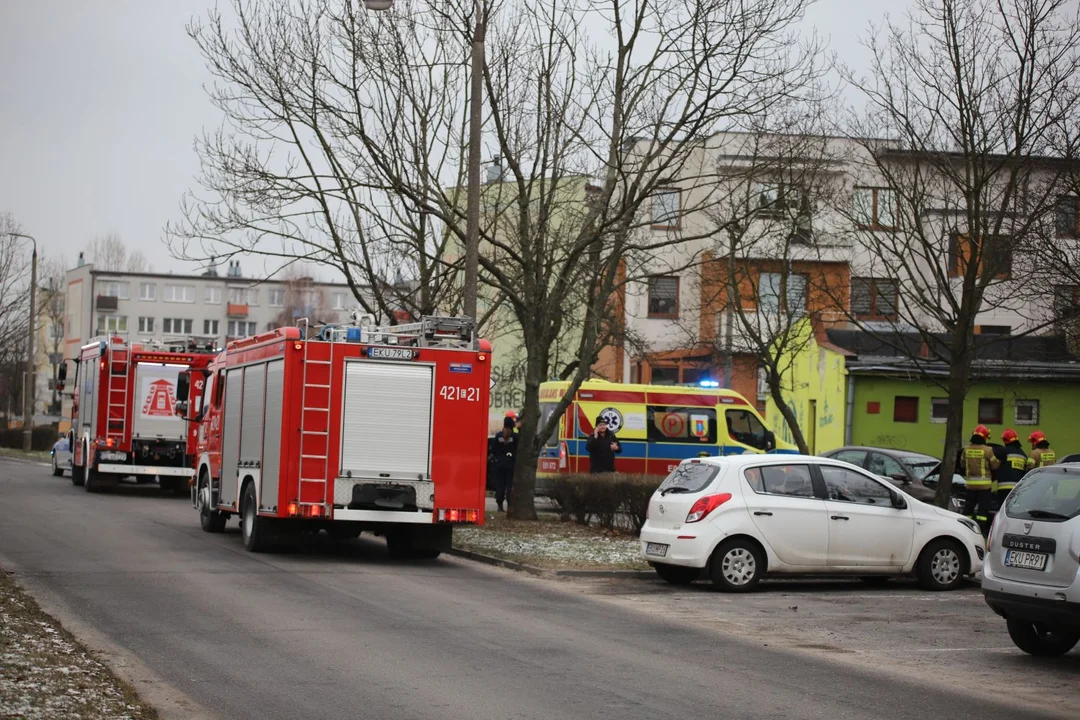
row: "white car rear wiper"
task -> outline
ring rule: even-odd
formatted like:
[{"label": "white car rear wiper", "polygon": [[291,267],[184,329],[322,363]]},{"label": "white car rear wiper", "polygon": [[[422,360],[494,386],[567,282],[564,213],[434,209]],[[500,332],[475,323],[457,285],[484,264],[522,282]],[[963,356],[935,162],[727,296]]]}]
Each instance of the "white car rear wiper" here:
[{"label": "white car rear wiper", "polygon": [[1052,519],[1068,520],[1072,517],[1054,511],[1039,509],[1027,510],[1027,513],[1031,518]]},{"label": "white car rear wiper", "polygon": [[686,493],[691,491],[688,488],[680,486],[676,486],[660,491],[661,496],[664,496],[669,493]]}]

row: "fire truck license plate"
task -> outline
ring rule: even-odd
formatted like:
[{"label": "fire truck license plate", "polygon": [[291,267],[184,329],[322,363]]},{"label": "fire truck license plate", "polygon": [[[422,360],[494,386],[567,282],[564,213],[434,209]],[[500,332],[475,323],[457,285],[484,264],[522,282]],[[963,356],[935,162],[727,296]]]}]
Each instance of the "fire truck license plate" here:
[{"label": "fire truck license plate", "polygon": [[372,347],[368,349],[368,357],[373,359],[396,360],[411,360],[413,357],[413,351],[408,348]]},{"label": "fire truck license plate", "polygon": [[101,460],[114,461],[122,461],[126,459],[126,453],[117,451],[103,451],[99,453]]}]

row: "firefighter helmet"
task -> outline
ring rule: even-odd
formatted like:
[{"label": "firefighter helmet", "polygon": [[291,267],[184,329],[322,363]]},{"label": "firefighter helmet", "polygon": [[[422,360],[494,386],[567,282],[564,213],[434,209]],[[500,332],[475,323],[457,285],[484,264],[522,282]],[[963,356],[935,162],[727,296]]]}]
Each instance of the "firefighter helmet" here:
[{"label": "firefighter helmet", "polygon": [[505,413],[504,418],[509,418],[516,421],[517,419],[517,413],[513,410],[509,410]]},{"label": "firefighter helmet", "polygon": [[991,434],[988,428],[984,425],[979,424],[974,430],[973,434],[981,437],[984,439],[989,439]]},{"label": "firefighter helmet", "polygon": [[1011,443],[1017,441],[1018,437],[1017,433],[1011,428],[1003,431],[1001,436],[1002,442],[1006,444]]},{"label": "firefighter helmet", "polygon": [[1039,430],[1034,430],[1029,436],[1028,440],[1031,444],[1033,446],[1041,442],[1046,441],[1046,437],[1044,433]]}]

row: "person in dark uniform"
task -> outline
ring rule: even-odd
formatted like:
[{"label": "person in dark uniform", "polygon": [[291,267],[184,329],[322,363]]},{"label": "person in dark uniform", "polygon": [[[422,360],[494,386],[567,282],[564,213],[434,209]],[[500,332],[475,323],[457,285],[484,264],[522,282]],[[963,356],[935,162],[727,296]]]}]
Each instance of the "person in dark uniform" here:
[{"label": "person in dark uniform", "polygon": [[615,455],[621,453],[621,444],[614,433],[609,429],[606,420],[601,416],[596,419],[595,429],[586,444],[590,462],[589,469],[590,474],[615,472]]},{"label": "person in dark uniform", "polygon": [[1001,508],[1011,491],[1025,474],[1028,458],[1022,447],[1016,432],[1012,428],[1002,431],[1002,446],[994,447],[994,452],[1000,463],[1000,467],[996,470],[995,504],[997,508]]},{"label": "person in dark uniform", "polygon": [[501,432],[489,440],[489,454],[493,457],[495,466],[495,496],[498,512],[504,512],[504,501],[508,503],[511,495],[514,471],[518,446],[519,436],[515,429],[515,418],[507,416],[504,420],[504,426]]}]

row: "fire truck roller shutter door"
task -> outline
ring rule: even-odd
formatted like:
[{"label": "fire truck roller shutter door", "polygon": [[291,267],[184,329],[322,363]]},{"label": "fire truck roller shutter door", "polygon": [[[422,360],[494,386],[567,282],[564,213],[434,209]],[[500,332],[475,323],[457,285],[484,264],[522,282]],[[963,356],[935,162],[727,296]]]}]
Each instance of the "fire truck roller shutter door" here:
[{"label": "fire truck roller shutter door", "polygon": [[284,375],[284,361],[279,359],[271,362],[266,366],[265,423],[263,434],[263,458],[261,476],[261,490],[258,501],[265,507],[274,508],[278,505],[279,471],[280,465]]},{"label": "fire truck roller shutter door", "polygon": [[240,451],[239,460],[242,467],[261,467],[264,419],[266,364],[248,365],[244,372]]},{"label": "fire truck roller shutter door", "polygon": [[244,368],[235,368],[227,371],[225,375],[225,404],[222,427],[222,443],[220,493],[219,505],[236,506],[238,486],[237,470],[239,465],[240,436],[243,394]]},{"label": "fire truck roller shutter door", "polygon": [[390,478],[414,481],[429,479],[430,469],[433,381],[433,366],[412,363],[385,363],[369,361],[354,361],[346,364],[341,460],[342,475],[350,471],[354,478]]}]

